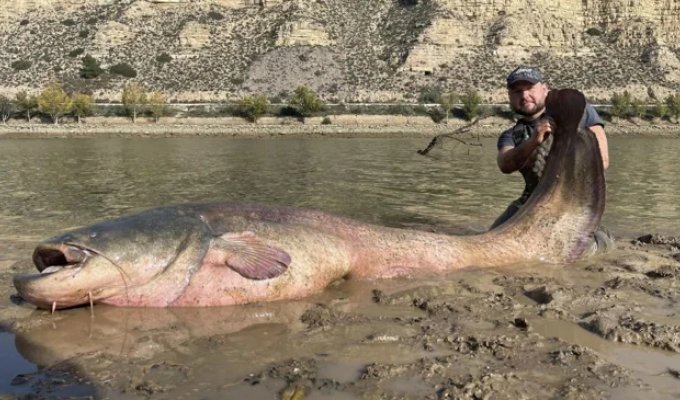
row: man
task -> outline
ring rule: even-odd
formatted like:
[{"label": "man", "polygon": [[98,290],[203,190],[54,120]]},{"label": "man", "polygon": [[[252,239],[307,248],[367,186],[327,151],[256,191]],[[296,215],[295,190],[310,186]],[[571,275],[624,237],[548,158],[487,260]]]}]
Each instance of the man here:
[{"label": "man", "polygon": [[[507,78],[507,86],[510,105],[513,111],[522,116],[515,125],[501,134],[497,144],[498,150],[497,163],[500,169],[504,173],[520,172],[525,180],[525,189],[521,196],[510,204],[503,214],[494,222],[491,228],[497,227],[514,215],[527,200],[537,185],[545,164],[545,160],[552,144],[552,127],[549,118],[544,117],[545,107],[545,102],[549,89],[538,69],[530,67],[521,66],[512,71]],[[608,168],[609,162],[607,138],[604,129],[604,123],[592,106],[587,103],[584,117],[581,124],[591,130],[598,142],[604,168]],[[600,247],[611,247],[612,242],[603,231],[597,231],[595,235],[596,244]]]}]

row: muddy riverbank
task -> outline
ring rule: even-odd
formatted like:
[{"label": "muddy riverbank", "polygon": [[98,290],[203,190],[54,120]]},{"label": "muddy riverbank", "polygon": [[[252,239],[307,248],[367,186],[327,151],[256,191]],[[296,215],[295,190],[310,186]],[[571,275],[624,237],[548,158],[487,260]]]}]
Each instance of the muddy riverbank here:
[{"label": "muddy riverbank", "polygon": [[34,309],[14,296],[11,275],[33,269],[28,261],[0,263],[0,327],[16,335],[16,351],[42,368],[15,376],[11,387],[44,398],[68,395],[108,398],[216,398],[347,399],[511,399],[568,398],[666,399],[680,396],[680,239],[651,235],[637,239],[619,238],[617,250],[570,266],[522,265],[502,269],[461,271],[441,279],[388,280],[368,282],[340,281],[320,295],[299,301],[220,308],[160,310],[148,309],[120,309],[102,306],[51,313]]}]

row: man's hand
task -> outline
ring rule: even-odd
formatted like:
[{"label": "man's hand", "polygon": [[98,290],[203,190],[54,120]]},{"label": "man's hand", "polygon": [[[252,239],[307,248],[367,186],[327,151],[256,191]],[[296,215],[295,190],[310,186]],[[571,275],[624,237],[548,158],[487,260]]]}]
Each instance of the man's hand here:
[{"label": "man's hand", "polygon": [[546,140],[555,128],[554,120],[549,117],[545,116],[538,119],[533,123],[534,131],[531,137],[525,142],[516,147],[505,146],[500,149],[497,158],[497,163],[500,169],[504,173],[511,173],[520,169],[525,165],[533,151]]},{"label": "man's hand", "polygon": [[532,138],[536,143],[536,145],[540,145],[553,131],[554,126],[554,122],[552,118],[545,116],[538,119],[533,123],[534,131]]}]

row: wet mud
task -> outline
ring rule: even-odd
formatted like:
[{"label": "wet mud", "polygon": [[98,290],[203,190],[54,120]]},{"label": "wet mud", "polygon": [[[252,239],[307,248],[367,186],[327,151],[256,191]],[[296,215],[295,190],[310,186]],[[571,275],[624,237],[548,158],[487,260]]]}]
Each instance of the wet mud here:
[{"label": "wet mud", "polygon": [[680,239],[648,234],[633,240],[618,239],[616,250],[569,266],[525,265],[489,270],[467,270],[439,278],[336,283],[320,295],[302,300],[235,307],[167,310],[113,308],[99,305],[54,313],[36,310],[13,295],[11,275],[34,268],[27,262],[1,261],[0,329],[15,335],[15,350],[38,367],[33,371],[19,372],[8,382],[0,382],[0,399],[33,398],[194,399],[242,398],[259,399],[561,399],[664,399],[680,397]]}]

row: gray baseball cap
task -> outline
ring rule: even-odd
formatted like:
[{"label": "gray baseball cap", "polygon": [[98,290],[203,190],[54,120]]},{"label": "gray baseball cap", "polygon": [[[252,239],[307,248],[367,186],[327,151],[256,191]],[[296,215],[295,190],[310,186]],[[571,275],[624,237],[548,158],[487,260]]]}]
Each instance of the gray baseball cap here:
[{"label": "gray baseball cap", "polygon": [[529,82],[533,84],[543,81],[543,77],[539,70],[533,67],[521,66],[515,69],[508,75],[507,80],[507,86],[510,87],[515,83],[520,81],[524,81]]}]

